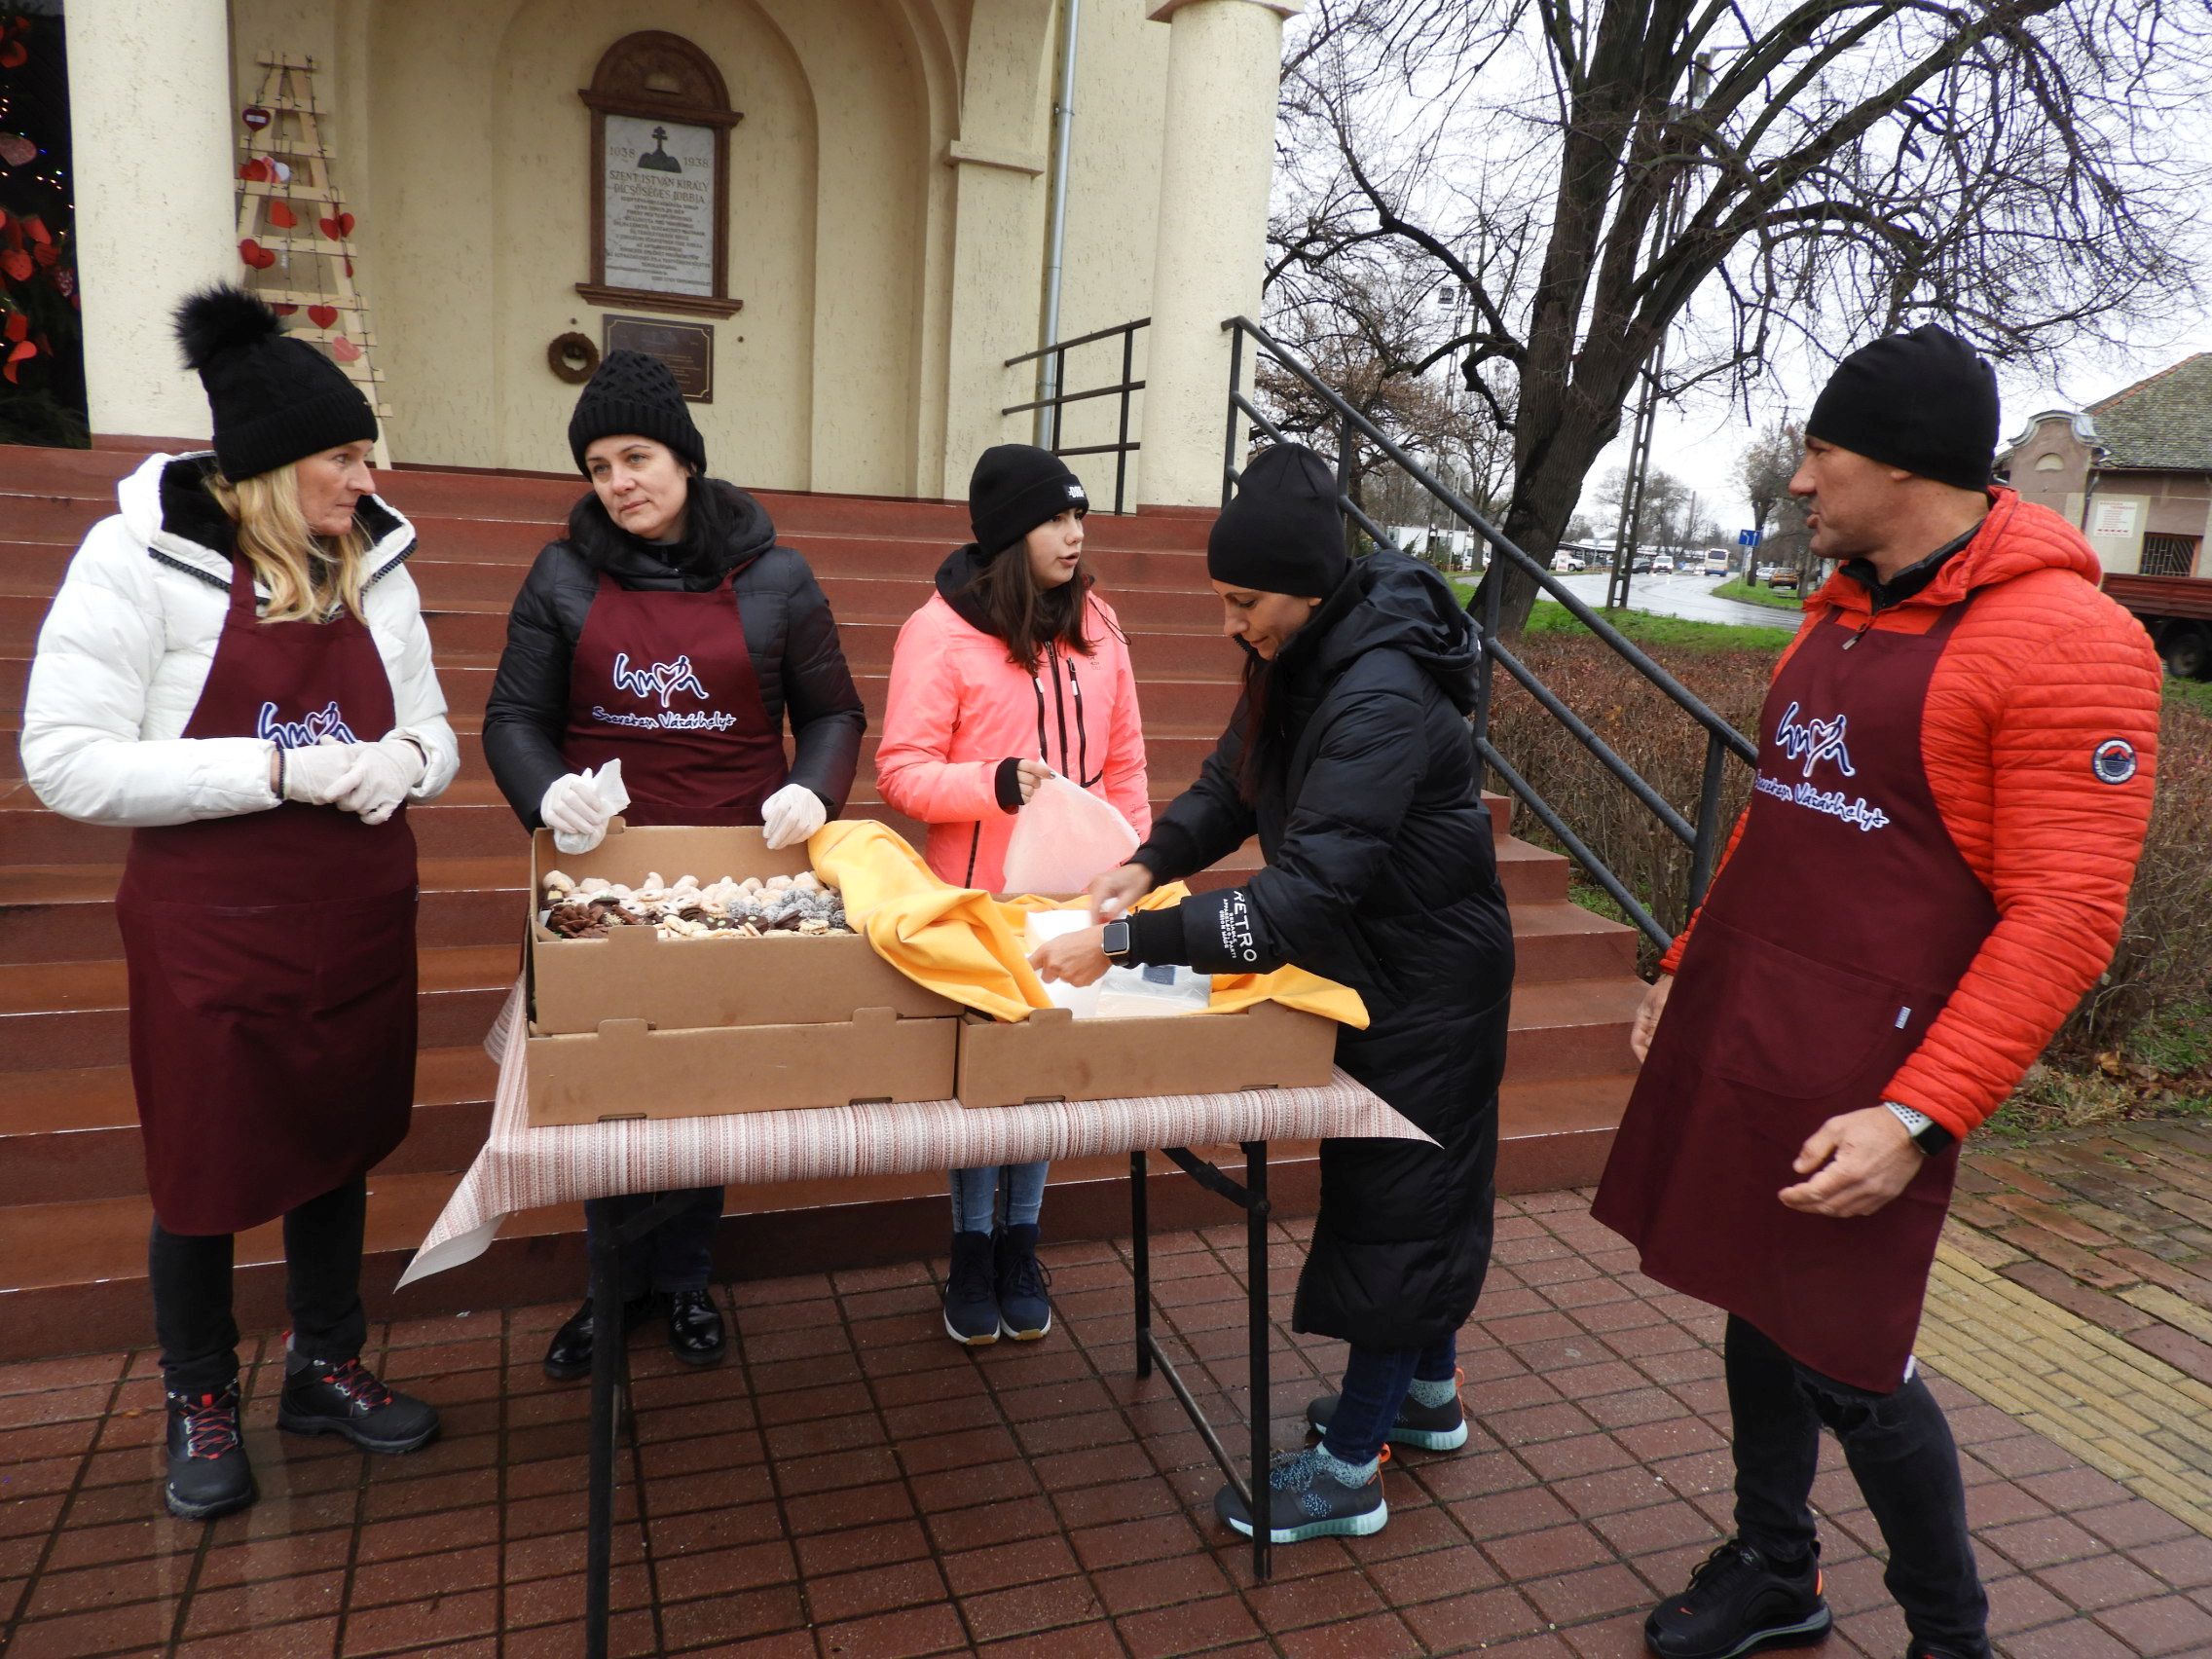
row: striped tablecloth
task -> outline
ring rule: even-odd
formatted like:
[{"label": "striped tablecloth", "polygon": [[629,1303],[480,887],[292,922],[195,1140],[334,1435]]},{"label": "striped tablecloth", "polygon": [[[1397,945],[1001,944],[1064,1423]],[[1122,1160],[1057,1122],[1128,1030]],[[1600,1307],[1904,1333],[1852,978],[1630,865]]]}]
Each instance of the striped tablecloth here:
[{"label": "striped tablecloth", "polygon": [[1341,1070],[1322,1088],[967,1109],[954,1102],[862,1106],[537,1127],[528,1125],[525,1102],[525,1028],[518,985],[485,1042],[500,1068],[489,1138],[399,1280],[401,1286],[474,1259],[488,1248],[508,1215],[590,1198],[692,1187],[907,1173],[1252,1140],[1308,1140],[1327,1137],[1426,1139],[1422,1132]]}]

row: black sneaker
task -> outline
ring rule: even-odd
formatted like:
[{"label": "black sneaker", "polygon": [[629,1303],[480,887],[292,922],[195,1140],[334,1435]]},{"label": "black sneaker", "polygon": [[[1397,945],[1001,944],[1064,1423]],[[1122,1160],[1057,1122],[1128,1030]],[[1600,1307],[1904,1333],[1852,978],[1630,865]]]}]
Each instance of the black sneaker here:
[{"label": "black sneaker", "polygon": [[[1456,1373],[1454,1395],[1440,1406],[1422,1406],[1410,1396],[1403,1402],[1384,1437],[1390,1443],[1430,1451],[1454,1451],[1465,1445],[1469,1434],[1456,1383],[1463,1382],[1462,1371]],[[1342,1397],[1338,1395],[1324,1395],[1309,1401],[1306,1417],[1314,1433],[1325,1436]]]},{"label": "black sneaker", "polygon": [[[561,1382],[574,1381],[588,1376],[592,1370],[594,1322],[592,1303],[587,1299],[573,1315],[558,1329],[549,1345],[542,1364],[549,1379]],[[625,1336],[651,1311],[652,1298],[645,1296],[624,1303],[623,1327]]]},{"label": "black sneaker", "polygon": [[276,1419],[279,1429],[302,1434],[338,1434],[366,1451],[387,1454],[412,1453],[435,1437],[440,1425],[436,1411],[424,1402],[389,1389],[354,1358],[337,1362],[312,1360],[296,1354],[287,1355],[285,1380]]},{"label": "black sneaker", "polygon": [[[1276,1456],[1269,1472],[1271,1542],[1291,1543],[1328,1535],[1367,1535],[1382,1530],[1388,1517],[1379,1471],[1361,1486],[1346,1487],[1320,1468],[1318,1448]],[[1251,1536],[1254,1529],[1247,1507],[1234,1486],[1222,1487],[1213,1502],[1217,1517],[1243,1536]],[[1381,1461],[1389,1460],[1385,1447]]]},{"label": "black sneaker", "polygon": [[996,1237],[994,1249],[994,1273],[1000,1327],[1004,1334],[1021,1342],[1036,1341],[1049,1334],[1052,1318],[1049,1295],[1050,1273],[1036,1255],[1039,1228],[1033,1224],[1005,1227]]},{"label": "black sneaker", "polygon": [[968,1346],[990,1346],[998,1340],[1001,1326],[999,1304],[996,1299],[994,1246],[991,1235],[978,1232],[957,1232],[952,1235],[951,1260],[943,1295],[943,1324],[951,1339]]},{"label": "black sneaker", "polygon": [[1823,1598],[1817,1547],[1794,1573],[1778,1572],[1757,1549],[1732,1538],[1719,1546],[1694,1570],[1685,1591],[1655,1607],[1644,1623],[1647,1648],[1662,1659],[1731,1659],[1771,1648],[1809,1645],[1826,1637],[1833,1618]]},{"label": "black sneaker", "polygon": [[207,1520],[244,1508],[254,1502],[258,1493],[240,1432],[240,1394],[235,1382],[218,1393],[167,1393],[166,1505],[170,1513],[185,1520]]}]

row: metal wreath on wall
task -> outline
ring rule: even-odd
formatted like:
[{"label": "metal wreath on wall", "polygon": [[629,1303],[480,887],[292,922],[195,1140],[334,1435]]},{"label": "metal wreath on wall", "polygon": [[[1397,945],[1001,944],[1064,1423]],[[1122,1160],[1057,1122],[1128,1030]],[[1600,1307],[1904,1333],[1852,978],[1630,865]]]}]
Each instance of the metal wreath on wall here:
[{"label": "metal wreath on wall", "polygon": [[665,31],[640,31],[617,40],[599,60],[590,87],[578,92],[592,113],[588,166],[591,179],[590,279],[575,286],[593,304],[724,317],[737,313],[743,302],[728,296],[728,132],[744,117],[729,107],[726,87],[713,60],[690,41]]}]

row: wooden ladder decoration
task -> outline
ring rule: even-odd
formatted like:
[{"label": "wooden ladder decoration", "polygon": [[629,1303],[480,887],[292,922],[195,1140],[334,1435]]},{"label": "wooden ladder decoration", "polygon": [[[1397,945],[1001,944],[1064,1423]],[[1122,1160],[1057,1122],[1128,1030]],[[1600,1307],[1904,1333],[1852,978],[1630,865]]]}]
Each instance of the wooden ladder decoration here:
[{"label": "wooden ladder decoration", "polygon": [[[239,240],[240,257],[249,270],[248,285],[283,314],[304,311],[308,326],[294,330],[300,337],[319,342],[368,400],[382,426],[393,417],[371,354],[376,345],[366,306],[353,278],[352,218],[330,175],[330,154],[320,135],[313,60],[265,55],[258,59],[265,73],[253,111],[267,111],[266,123],[248,129],[240,186]],[[375,456],[378,464],[389,464],[386,441],[380,434]]]}]

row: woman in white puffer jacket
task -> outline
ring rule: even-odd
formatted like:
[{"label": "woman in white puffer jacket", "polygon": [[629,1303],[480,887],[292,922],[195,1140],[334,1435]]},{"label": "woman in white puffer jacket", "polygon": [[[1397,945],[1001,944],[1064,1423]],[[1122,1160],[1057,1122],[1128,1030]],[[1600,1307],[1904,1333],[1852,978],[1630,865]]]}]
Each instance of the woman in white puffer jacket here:
[{"label": "woman in white puffer jacket", "polygon": [[267,305],[239,289],[212,289],[180,308],[177,330],[214,411],[213,453],[151,459],[119,487],[119,513],[96,525],[76,556],[42,629],[30,676],[21,747],[27,780],[45,804],[72,818],[133,830],[115,904],[129,971],[130,1059],[153,1206],[148,1271],[167,1399],[167,1507],[180,1518],[208,1519],[251,1503],[256,1491],[240,1432],[233,1237],[282,1216],[291,1332],[276,1423],[293,1433],[337,1434],[372,1452],[412,1452],[438,1432],[432,1408],[387,1388],[359,1363],[368,1326],[359,1292],[368,1171],[404,1138],[412,1112],[416,1037],[416,848],[404,808],[443,791],[458,762],[416,590],[402,566],[416,539],[408,523],[370,493],[375,420],[359,389],[314,346],[286,336]]}]

